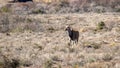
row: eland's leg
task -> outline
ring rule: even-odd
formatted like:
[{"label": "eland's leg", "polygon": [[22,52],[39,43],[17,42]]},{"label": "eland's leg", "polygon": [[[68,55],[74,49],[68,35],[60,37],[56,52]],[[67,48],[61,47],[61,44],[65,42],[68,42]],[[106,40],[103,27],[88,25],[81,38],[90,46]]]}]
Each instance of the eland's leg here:
[{"label": "eland's leg", "polygon": [[70,45],[72,45],[72,40],[70,38]]},{"label": "eland's leg", "polygon": [[78,40],[75,40],[75,44],[77,45],[78,44]]}]

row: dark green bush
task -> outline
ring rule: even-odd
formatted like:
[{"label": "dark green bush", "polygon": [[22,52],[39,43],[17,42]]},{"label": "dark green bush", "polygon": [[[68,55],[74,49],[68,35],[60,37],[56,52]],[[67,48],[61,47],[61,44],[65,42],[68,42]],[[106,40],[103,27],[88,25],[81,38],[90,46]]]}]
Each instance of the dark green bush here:
[{"label": "dark green bush", "polygon": [[97,29],[100,30],[104,29],[105,27],[105,23],[102,21],[97,24]]}]

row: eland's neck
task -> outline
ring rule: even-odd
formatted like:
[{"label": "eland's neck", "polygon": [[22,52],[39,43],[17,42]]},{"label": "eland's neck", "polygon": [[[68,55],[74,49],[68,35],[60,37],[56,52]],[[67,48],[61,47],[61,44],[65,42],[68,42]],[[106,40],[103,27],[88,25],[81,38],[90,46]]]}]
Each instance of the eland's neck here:
[{"label": "eland's neck", "polygon": [[68,29],[69,36],[73,35],[72,34],[72,30]]}]

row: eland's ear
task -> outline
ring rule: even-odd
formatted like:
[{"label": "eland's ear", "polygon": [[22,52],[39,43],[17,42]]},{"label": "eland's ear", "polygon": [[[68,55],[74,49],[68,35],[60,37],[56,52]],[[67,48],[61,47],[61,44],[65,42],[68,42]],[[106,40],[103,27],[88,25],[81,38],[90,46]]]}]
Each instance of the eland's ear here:
[{"label": "eland's ear", "polygon": [[66,28],[70,27],[68,26],[68,25],[64,27]]},{"label": "eland's ear", "polygon": [[69,26],[65,26],[65,31],[67,31]]}]

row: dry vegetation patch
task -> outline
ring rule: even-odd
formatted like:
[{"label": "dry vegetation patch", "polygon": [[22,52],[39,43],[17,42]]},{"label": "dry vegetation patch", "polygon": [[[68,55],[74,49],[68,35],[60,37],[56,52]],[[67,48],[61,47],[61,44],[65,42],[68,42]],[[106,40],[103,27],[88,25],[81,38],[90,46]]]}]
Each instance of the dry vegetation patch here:
[{"label": "dry vegetation patch", "polygon": [[[0,66],[1,68],[5,66],[7,63],[6,68],[8,67],[8,66],[12,68],[14,67],[23,68],[27,67],[34,68],[38,67],[39,68],[68,68],[97,68],[119,68],[120,52],[120,40],[119,42],[120,36],[120,29],[119,24],[120,26],[120,14],[112,13],[105,13],[101,14],[93,13],[85,13],[81,14],[43,14],[17,15],[5,14],[1,14],[0,23],[0,58]],[[68,26],[66,25],[70,25],[77,28],[80,32],[80,37],[78,43],[78,45],[74,45],[70,46],[69,43],[69,37],[67,33],[66,31],[65,33],[65,26]],[[97,31],[94,30],[97,29]],[[115,23],[110,23],[113,22]]]}]

